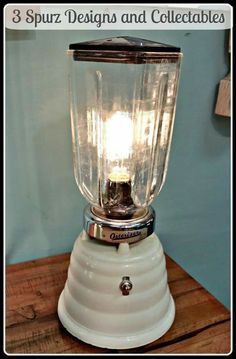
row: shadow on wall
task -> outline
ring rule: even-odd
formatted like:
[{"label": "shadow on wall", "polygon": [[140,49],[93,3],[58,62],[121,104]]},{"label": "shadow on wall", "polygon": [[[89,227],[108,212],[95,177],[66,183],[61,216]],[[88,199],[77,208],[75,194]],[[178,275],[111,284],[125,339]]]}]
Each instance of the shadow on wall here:
[{"label": "shadow on wall", "polygon": [[48,54],[53,41],[49,42],[44,52],[40,52],[40,45],[36,47],[35,37],[39,41],[45,37],[33,31],[12,31],[7,31],[9,53],[7,60],[6,74],[7,78],[6,101],[8,119],[6,123],[7,180],[6,226],[7,240],[7,261],[11,262],[17,258],[21,261],[33,258],[56,254],[70,250],[75,239],[82,227],[84,201],[76,185],[73,172],[71,137],[66,70],[67,59],[63,56],[57,61],[57,53]]},{"label": "shadow on wall", "polygon": [[16,41],[16,40],[20,41],[28,40],[32,40],[36,39],[36,31],[32,30],[33,31],[25,30],[18,30],[6,29],[6,41]]},{"label": "shadow on wall", "polygon": [[[66,251],[69,243],[73,243],[75,237],[70,235],[77,226],[78,233],[82,226],[83,201],[75,183],[73,176],[72,151],[70,139],[71,135],[65,122],[70,123],[68,119],[62,119],[55,123],[51,123],[39,129],[33,139],[36,176],[37,181],[36,185],[38,192],[38,204],[40,207],[40,215],[41,227],[47,242],[49,252],[54,251],[59,245],[62,248],[58,252]],[[71,238],[67,238],[69,234]],[[78,234],[76,231],[75,236]]]},{"label": "shadow on wall", "polygon": [[[226,137],[230,137],[231,132],[230,125],[231,118],[221,116],[213,114],[211,121],[214,128],[220,135]],[[216,97],[218,93],[218,91],[217,90],[216,93]]]}]

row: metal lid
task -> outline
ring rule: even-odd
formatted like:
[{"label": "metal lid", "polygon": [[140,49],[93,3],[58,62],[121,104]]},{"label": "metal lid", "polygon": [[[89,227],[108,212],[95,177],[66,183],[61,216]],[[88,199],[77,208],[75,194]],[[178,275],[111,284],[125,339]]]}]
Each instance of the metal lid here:
[{"label": "metal lid", "polygon": [[69,47],[70,50],[92,50],[107,51],[105,50],[112,51],[127,51],[131,52],[133,51],[138,52],[136,51],[149,52],[157,52],[161,53],[166,52],[178,53],[182,50],[178,47],[149,40],[126,36],[121,37],[116,37],[89,41],[70,44]]}]

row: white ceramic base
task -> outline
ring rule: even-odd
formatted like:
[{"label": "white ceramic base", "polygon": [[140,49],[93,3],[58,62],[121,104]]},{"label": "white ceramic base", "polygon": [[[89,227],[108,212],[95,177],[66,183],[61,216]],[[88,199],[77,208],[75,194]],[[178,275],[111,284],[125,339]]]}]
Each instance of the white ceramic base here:
[{"label": "white ceramic base", "polygon": [[[83,231],[76,241],[71,256],[67,282],[58,302],[58,315],[63,325],[71,334],[87,343],[101,347],[116,349],[126,349],[141,346],[151,342],[159,338],[169,329],[173,322],[175,314],[175,306],[168,287],[165,260],[162,247],[158,237],[154,234],[139,242],[129,245],[124,243],[118,247],[90,239]],[[133,286],[128,296],[123,296],[119,287],[123,276],[129,276]]]}]

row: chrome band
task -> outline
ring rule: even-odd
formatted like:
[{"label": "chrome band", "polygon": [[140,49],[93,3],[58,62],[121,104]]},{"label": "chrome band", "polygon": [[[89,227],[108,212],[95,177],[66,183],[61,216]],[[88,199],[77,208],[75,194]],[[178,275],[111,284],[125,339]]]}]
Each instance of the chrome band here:
[{"label": "chrome band", "polygon": [[97,215],[93,213],[92,209],[89,204],[84,211],[84,229],[90,237],[100,240],[106,241],[112,243],[120,243],[124,242],[131,243],[136,242],[145,238],[149,236],[153,233],[154,229],[155,221],[155,213],[152,207],[148,208],[144,216],[133,220],[122,220],[124,221],[98,217]]}]

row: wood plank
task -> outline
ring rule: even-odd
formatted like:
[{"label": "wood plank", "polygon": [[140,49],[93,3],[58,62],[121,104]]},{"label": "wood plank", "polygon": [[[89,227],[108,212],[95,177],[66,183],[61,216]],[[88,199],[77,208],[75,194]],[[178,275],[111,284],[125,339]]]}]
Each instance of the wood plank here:
[{"label": "wood plank", "polygon": [[[226,117],[230,117],[231,115],[231,72],[229,72],[228,75],[223,78],[220,82],[218,91],[218,95],[215,108],[215,113],[218,115]],[[228,52],[231,53],[231,31],[230,29],[229,33]]]},{"label": "wood plank", "polygon": [[148,354],[175,353],[197,353],[202,354],[219,353],[226,354],[230,353],[230,338],[229,334],[230,328],[230,321],[225,322],[208,327],[197,333],[193,333],[192,337],[188,338],[166,346],[157,345],[157,348],[148,352]]},{"label": "wood plank", "polygon": [[[62,326],[57,315],[57,301],[66,281],[70,255],[70,253],[61,255],[7,266],[6,271],[6,352],[11,353],[122,353],[156,353],[168,352],[184,353],[205,350],[209,352],[227,352],[229,345],[229,329],[228,324],[230,316],[229,311],[225,308],[197,282],[192,278],[170,258],[166,256],[169,284],[176,306],[176,315],[174,323],[171,328],[163,337],[145,346],[129,350],[118,351],[99,348],[84,343],[70,335]],[[215,337],[208,340],[206,335],[211,334]]]},{"label": "wood plank", "polygon": [[218,115],[226,117],[230,117],[231,115],[231,79],[230,72],[225,78],[220,81],[219,87],[217,100],[215,109],[215,113]]},{"label": "wood plank", "polygon": [[[188,298],[189,302],[187,306],[184,305],[182,308],[179,308],[180,299],[174,297],[175,302],[176,306],[176,314],[174,322],[170,330],[163,336],[159,339],[153,342],[142,347],[137,348],[124,351],[127,353],[139,353],[148,352],[153,349],[160,345],[164,346],[168,346],[169,344],[182,339],[182,338],[197,332],[210,326],[221,322],[228,321],[230,317],[229,312],[218,302],[214,299],[208,294],[207,296],[208,300],[204,300],[200,293],[199,297],[195,292],[191,291]],[[194,300],[197,295],[199,299],[199,303],[196,304]]]}]

